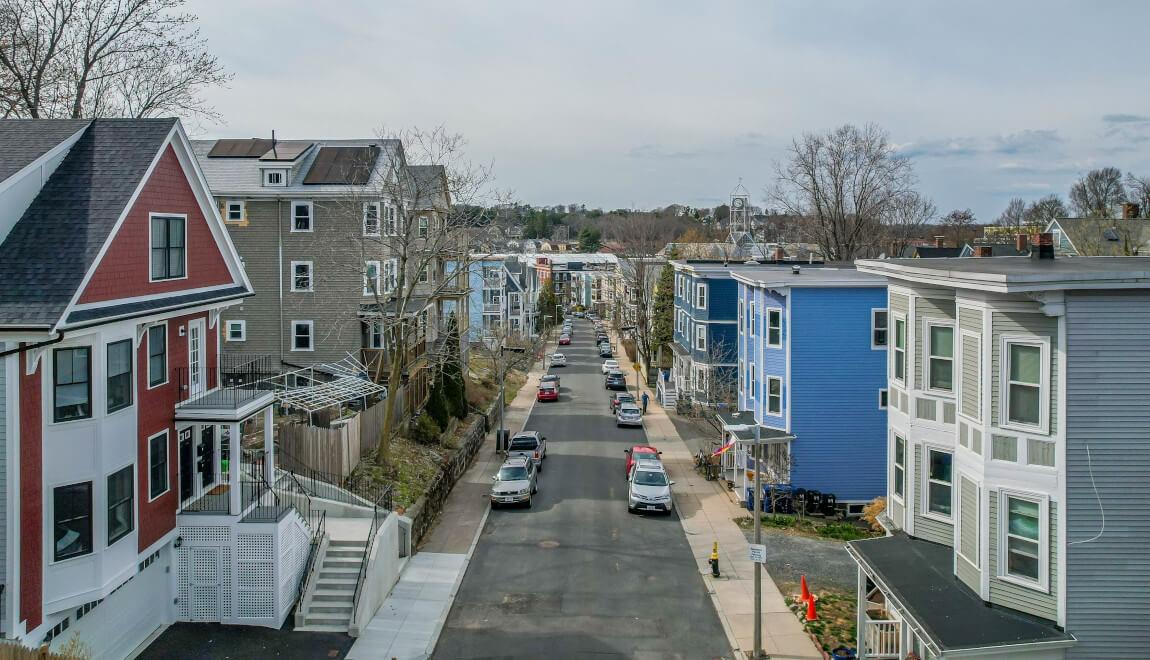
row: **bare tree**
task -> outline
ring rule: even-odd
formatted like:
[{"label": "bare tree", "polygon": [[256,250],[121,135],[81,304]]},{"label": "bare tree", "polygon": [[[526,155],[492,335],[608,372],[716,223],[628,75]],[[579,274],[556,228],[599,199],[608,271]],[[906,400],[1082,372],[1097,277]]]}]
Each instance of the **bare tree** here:
[{"label": "bare tree", "polygon": [[1026,222],[1027,206],[1025,202],[1022,198],[1015,197],[1008,202],[1007,206],[999,216],[995,223],[997,226],[1020,232]]},{"label": "bare tree", "polygon": [[823,134],[807,133],[792,142],[787,163],[776,163],[776,185],[767,192],[768,199],[788,214],[808,217],[812,221],[807,225],[813,241],[818,243],[825,257],[832,260],[850,260],[878,250],[881,237],[882,219],[895,198],[909,191],[916,180],[910,162],[894,154],[885,131],[875,125],[869,124],[861,128],[847,124]]},{"label": "bare tree", "polygon": [[1139,208],[1139,216],[1145,218],[1150,217],[1150,177],[1137,176],[1132,173],[1127,173],[1125,181],[1125,186],[1127,193],[1128,201],[1138,204]]},{"label": "bare tree", "polygon": [[1126,201],[1126,194],[1123,185],[1121,171],[1113,167],[1106,167],[1090,171],[1071,186],[1069,198],[1075,213],[1082,217],[1114,217],[1119,206]]},{"label": "bare tree", "polygon": [[923,230],[933,220],[938,211],[932,200],[913,191],[908,191],[892,198],[882,216],[882,220],[892,257],[901,253],[911,240],[920,236]]},{"label": "bare tree", "polygon": [[0,0],[0,111],[6,117],[49,118],[76,118],[118,116],[142,117],[176,114],[215,118],[215,114],[200,95],[205,88],[222,85],[230,79],[195,28],[196,16],[181,11],[185,0]]},{"label": "bare tree", "polygon": [[619,257],[619,276],[622,281],[625,300],[619,302],[626,307],[626,317],[622,319],[623,325],[634,327],[638,357],[648,369],[655,358],[655,342],[653,332],[654,299],[655,289],[664,260],[657,256],[666,245],[674,240],[676,227],[651,214],[631,214],[609,225],[610,238],[622,247]]},{"label": "bare tree", "polygon": [[976,227],[977,221],[972,210],[968,209],[955,209],[941,218],[940,225],[944,228],[955,245],[961,245],[972,239],[976,233]]},{"label": "bare tree", "polygon": [[1032,227],[1040,227],[1044,229],[1052,220],[1069,216],[1069,212],[1059,195],[1051,194],[1030,203],[1026,209],[1025,218],[1025,224]]}]

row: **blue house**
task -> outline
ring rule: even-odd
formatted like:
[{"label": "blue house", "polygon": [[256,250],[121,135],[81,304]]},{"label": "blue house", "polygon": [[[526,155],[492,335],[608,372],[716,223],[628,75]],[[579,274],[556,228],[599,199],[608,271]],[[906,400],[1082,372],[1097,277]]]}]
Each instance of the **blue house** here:
[{"label": "blue house", "polygon": [[[796,265],[788,268],[736,267],[730,277],[737,286],[738,409],[750,412],[767,435],[780,439],[762,454],[774,482],[836,495],[838,504],[848,503],[851,513],[860,513],[862,505],[886,493],[887,401],[887,291],[884,279],[848,268],[807,268]],[[739,444],[725,459],[736,479],[746,478],[750,445]]]},{"label": "blue house", "polygon": [[737,374],[738,336],[736,309],[738,285],[731,277],[732,267],[718,262],[671,261],[675,274],[673,355],[672,371],[664,393],[664,406],[673,403],[670,399],[686,398],[703,404],[735,406],[737,402],[736,378]]},{"label": "blue house", "polygon": [[[466,283],[459,283],[468,289],[468,314],[466,335],[469,341],[478,342],[498,337],[520,336],[525,327],[525,296],[523,292],[523,267],[517,255],[487,255],[467,263]],[[448,262],[446,270],[452,274],[458,266],[453,262]]]}]

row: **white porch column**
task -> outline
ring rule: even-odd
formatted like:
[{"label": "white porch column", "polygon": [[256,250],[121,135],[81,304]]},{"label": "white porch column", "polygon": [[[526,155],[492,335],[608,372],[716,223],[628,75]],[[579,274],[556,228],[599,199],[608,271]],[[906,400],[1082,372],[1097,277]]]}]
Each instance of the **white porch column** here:
[{"label": "white porch column", "polygon": [[242,511],[243,504],[242,499],[240,475],[241,461],[241,439],[240,431],[241,425],[238,421],[228,424],[229,432],[229,511],[230,515],[239,515]]},{"label": "white porch column", "polygon": [[858,580],[857,578],[856,639],[855,645],[859,660],[865,660],[868,656],[868,650],[865,646],[865,622],[867,618],[866,583],[867,577],[860,565],[857,570]]},{"label": "white porch column", "polygon": [[268,406],[263,413],[263,421],[265,468],[268,482],[273,485],[275,481],[274,433],[273,425],[274,421],[273,406]]}]

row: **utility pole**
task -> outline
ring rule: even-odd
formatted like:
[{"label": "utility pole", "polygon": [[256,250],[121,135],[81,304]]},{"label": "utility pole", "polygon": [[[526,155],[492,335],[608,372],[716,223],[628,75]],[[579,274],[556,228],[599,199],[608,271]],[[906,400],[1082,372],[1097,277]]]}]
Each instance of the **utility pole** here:
[{"label": "utility pole", "polygon": [[[754,427],[754,446],[755,468],[754,491],[754,541],[756,545],[761,545],[761,471],[760,454],[761,450],[760,439],[760,426],[756,423]],[[762,564],[755,562],[754,571],[754,617],[754,658],[757,660],[762,657],[761,583]]]},{"label": "utility pole", "polygon": [[510,347],[503,345],[501,339],[498,348],[499,378],[499,424],[497,432],[497,446],[503,441],[504,429],[504,409],[506,404],[505,397],[505,364],[506,360],[504,356],[505,352],[523,353],[525,349],[518,347]]}]

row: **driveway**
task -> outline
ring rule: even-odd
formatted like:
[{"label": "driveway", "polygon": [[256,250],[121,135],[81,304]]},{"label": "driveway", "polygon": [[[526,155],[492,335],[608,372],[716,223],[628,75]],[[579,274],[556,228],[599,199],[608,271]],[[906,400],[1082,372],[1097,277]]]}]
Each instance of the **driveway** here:
[{"label": "driveway", "polygon": [[176,623],[168,628],[138,656],[138,660],[261,660],[267,658],[329,659],[336,660],[344,658],[355,639],[341,633],[297,632],[290,630],[290,622],[282,629],[202,623]]},{"label": "driveway", "polygon": [[572,366],[556,370],[563,376],[559,403],[537,403],[525,428],[540,431],[548,438],[548,455],[533,509],[499,509],[490,514],[433,655],[438,659],[501,657],[508,658],[624,657],[705,659],[729,656],[730,648],[676,515],[661,517],[636,516],[626,512],[625,447],[646,442],[643,430],[615,428],[589,322],[576,319],[574,344],[562,347]]}]

